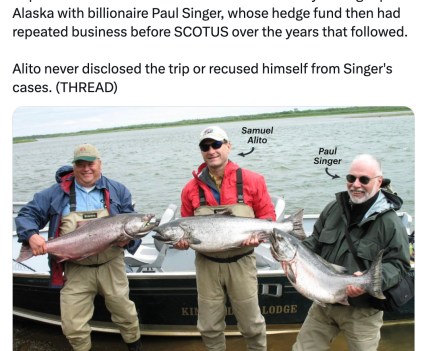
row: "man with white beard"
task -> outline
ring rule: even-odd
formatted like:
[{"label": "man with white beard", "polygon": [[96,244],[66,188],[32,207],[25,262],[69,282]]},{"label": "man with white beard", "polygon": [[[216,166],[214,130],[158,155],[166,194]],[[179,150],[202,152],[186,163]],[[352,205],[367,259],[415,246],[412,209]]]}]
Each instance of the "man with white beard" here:
[{"label": "man with white beard", "polygon": [[[364,154],[356,157],[352,162],[346,179],[347,190],[336,194],[336,199],[325,207],[315,224],[313,233],[302,243],[329,262],[347,268],[349,274],[359,275],[371,266],[372,262],[380,251],[384,250],[382,264],[383,273],[382,287],[383,291],[397,285],[410,268],[410,259],[408,237],[401,221],[395,211],[399,210],[402,204],[402,199],[384,188],[384,180],[380,162],[373,156]],[[367,294],[361,287],[348,286],[349,305],[329,305],[323,307],[313,302],[292,350],[297,351],[329,351],[332,340],[341,331],[345,335],[350,351],[376,351],[380,340],[380,329],[383,323],[383,314],[381,302]]]}]

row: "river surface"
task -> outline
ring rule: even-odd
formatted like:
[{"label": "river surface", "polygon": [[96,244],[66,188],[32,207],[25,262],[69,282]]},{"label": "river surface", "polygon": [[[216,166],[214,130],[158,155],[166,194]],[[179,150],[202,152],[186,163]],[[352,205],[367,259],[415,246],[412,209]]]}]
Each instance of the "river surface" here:
[{"label": "river surface", "polygon": [[[395,191],[404,199],[403,209],[414,216],[414,119],[412,115],[396,117],[344,116],[262,120],[247,122],[234,122],[223,124],[232,142],[231,160],[248,169],[264,174],[270,193],[286,197],[287,214],[304,207],[306,213],[319,213],[324,206],[334,198],[334,194],[345,189],[345,178],[352,158],[359,153],[370,153],[377,156],[382,162],[384,176],[390,178]],[[29,201],[35,192],[51,185],[55,180],[55,172],[60,166],[71,163],[73,150],[76,145],[86,142],[96,145],[101,153],[104,174],[125,184],[131,190],[138,212],[151,212],[160,216],[170,203],[180,204],[180,191],[202,161],[198,145],[199,132],[208,125],[189,126],[44,139],[31,143],[13,144],[13,201]],[[273,128],[273,134],[243,134],[243,128]],[[252,144],[248,142],[250,137],[266,138],[266,143]],[[335,160],[336,164],[314,164],[317,157],[322,163]],[[250,152],[253,146],[255,150],[244,158],[237,154]],[[337,174],[340,178],[332,179],[327,172],[333,175]]]},{"label": "river surface", "polygon": [[[384,176],[391,179],[393,188],[404,201],[403,210],[415,216],[414,199],[415,195],[414,178],[415,157],[414,142],[414,115],[391,116],[380,115],[314,117],[306,118],[261,120],[248,122],[233,122],[220,125],[229,133],[233,147],[230,158],[241,166],[264,174],[270,193],[285,196],[287,214],[304,207],[306,213],[319,213],[326,204],[334,199],[334,193],[345,190],[345,178],[352,158],[359,153],[370,153],[377,156],[382,162]],[[200,131],[208,125],[189,126],[43,139],[32,143],[14,144],[13,149],[13,201],[29,201],[35,192],[50,186],[55,180],[55,172],[60,166],[71,163],[73,150],[76,145],[86,142],[96,145],[101,153],[104,174],[125,184],[130,190],[138,211],[153,213],[160,216],[170,203],[180,205],[180,191],[201,162],[198,140]],[[40,325],[33,322],[14,320],[14,351],[59,350],[71,350],[58,327]],[[379,351],[414,351],[414,325],[383,328]],[[145,351],[156,350],[193,351],[205,350],[199,338],[175,338],[145,337]],[[126,350],[118,335],[93,334],[93,350]],[[294,336],[274,335],[268,338],[268,351],[290,351]],[[227,350],[234,351],[245,350],[241,337],[229,337]],[[272,134],[244,134],[244,129],[273,129]],[[338,339],[332,350],[341,351],[347,349],[342,338]],[[237,154],[250,152],[254,146],[254,151],[244,157]],[[257,138],[255,143],[250,143],[250,137]],[[340,176],[335,179],[328,174]]]}]

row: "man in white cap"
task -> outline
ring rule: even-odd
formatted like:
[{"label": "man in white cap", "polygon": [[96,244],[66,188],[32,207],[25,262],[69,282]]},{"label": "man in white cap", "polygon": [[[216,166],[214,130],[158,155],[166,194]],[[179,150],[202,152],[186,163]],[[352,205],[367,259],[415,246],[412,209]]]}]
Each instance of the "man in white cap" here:
[{"label": "man in white cap", "polygon": [[[253,248],[259,245],[259,241],[254,238],[245,241],[240,248],[206,254],[196,253],[196,269],[198,300],[198,321],[197,325],[208,351],[223,351],[227,348],[224,335],[227,295],[240,330],[246,341],[247,349],[251,351],[267,351],[265,320],[260,311],[258,300],[258,289],[256,260]],[[199,142],[199,147],[204,161],[184,188],[181,195],[181,217],[212,214],[228,208],[236,216],[276,220],[274,207],[268,192],[263,176],[240,167],[228,159],[232,147],[226,132],[221,127],[213,126],[202,130]],[[179,249],[188,249],[188,241],[182,240],[174,246]]]},{"label": "man in white cap", "polygon": [[[74,149],[73,166],[63,166],[56,173],[57,184],[34,195],[34,199],[21,209],[16,219],[16,224],[19,241],[28,243],[31,247],[34,255],[46,254],[46,242],[39,232],[49,221],[49,238],[57,237],[71,232],[84,222],[109,215],[134,212],[130,192],[125,186],[102,175],[101,171],[102,163],[97,148],[89,144],[81,144]],[[77,261],[67,261],[63,264],[50,259],[51,275],[51,286],[62,287],[60,295],[62,329],[74,351],[89,351],[91,347],[91,329],[89,322],[92,317],[94,308],[93,300],[98,293],[103,295],[112,319],[119,327],[121,335],[131,351],[141,351],[139,322],[135,305],[129,298],[129,286],[125,270],[123,246],[131,253],[135,252],[140,243],[138,240],[111,247],[102,252]]]}]

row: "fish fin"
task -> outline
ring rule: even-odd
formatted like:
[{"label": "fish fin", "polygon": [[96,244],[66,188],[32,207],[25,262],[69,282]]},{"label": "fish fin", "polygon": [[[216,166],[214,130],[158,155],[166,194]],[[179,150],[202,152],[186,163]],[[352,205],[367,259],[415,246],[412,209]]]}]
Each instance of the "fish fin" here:
[{"label": "fish fin", "polygon": [[346,274],[348,273],[348,269],[345,267],[339,265],[333,264],[332,264],[328,262],[331,269],[332,270],[336,273],[339,274]]},{"label": "fish fin", "polygon": [[188,241],[192,244],[198,245],[202,243],[202,241],[198,239],[194,238],[192,238]]},{"label": "fish fin", "polygon": [[325,307],[328,305],[323,302],[317,300],[313,300],[313,302],[321,306],[321,307]]},{"label": "fish fin", "polygon": [[283,261],[280,262],[282,267],[285,274],[287,275],[287,264]]},{"label": "fish fin", "polygon": [[382,291],[382,257],[385,250],[381,250],[376,257],[366,274],[371,276],[371,283],[365,288],[370,295],[379,299],[386,299]]},{"label": "fish fin", "polygon": [[57,262],[57,263],[61,263],[68,260],[70,258],[68,257],[67,257],[55,255],[55,253],[51,252],[49,254],[49,258],[50,258]]},{"label": "fish fin", "polygon": [[[80,261],[92,255],[86,255],[81,257],[80,257],[76,259],[73,260],[77,261]],[[63,260],[67,260],[66,259],[62,259],[62,260],[58,262],[62,262]]]},{"label": "fish fin", "polygon": [[157,233],[155,234],[154,235],[153,233],[152,238],[158,240],[162,242],[171,242],[171,241],[163,237],[161,234]]},{"label": "fish fin", "polygon": [[77,228],[80,228],[88,224],[90,221],[78,221],[77,224]]},{"label": "fish fin", "polygon": [[251,237],[258,237],[256,238],[260,241],[258,242],[269,240],[270,236],[271,236],[271,232],[261,231],[253,231],[255,232],[251,232]]},{"label": "fish fin", "polygon": [[293,230],[290,234],[299,239],[299,240],[303,240],[307,237],[303,227],[303,219],[304,209],[300,209],[285,220],[285,222],[292,222],[293,226]]},{"label": "fish fin", "polygon": [[286,264],[286,272],[288,280],[294,285],[296,284],[296,274],[293,270],[291,266]]},{"label": "fish fin", "polygon": [[348,301],[348,296],[344,295],[346,296],[344,296],[339,300],[335,301],[338,303],[344,305],[350,305]]},{"label": "fish fin", "polygon": [[54,259],[57,263],[61,263],[67,261],[71,259],[74,261],[79,261],[84,259],[90,256],[95,254],[95,252],[93,252],[93,253],[82,256],[77,258],[68,256],[60,256],[56,255],[53,253],[49,253],[50,257]]},{"label": "fish fin", "polygon": [[348,270],[345,267],[330,263],[323,258],[317,254],[315,254],[317,259],[333,272],[337,274],[347,274]]},{"label": "fish fin", "polygon": [[17,262],[19,263],[31,258],[32,257],[34,256],[32,250],[30,246],[26,244],[22,244],[21,247],[20,253],[16,261]]}]

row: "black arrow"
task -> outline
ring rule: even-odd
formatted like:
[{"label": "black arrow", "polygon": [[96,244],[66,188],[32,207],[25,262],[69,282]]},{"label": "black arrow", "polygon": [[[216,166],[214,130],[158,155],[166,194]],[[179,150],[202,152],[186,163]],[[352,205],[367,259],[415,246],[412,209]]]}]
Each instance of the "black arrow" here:
[{"label": "black arrow", "polygon": [[251,154],[255,149],[256,148],[252,147],[251,151],[247,152],[249,153],[244,153],[242,152],[237,155],[244,157],[247,155]]},{"label": "black arrow", "polygon": [[333,175],[328,172],[328,166],[325,170],[326,173],[331,177],[332,177],[332,179],[340,178],[340,176],[336,175],[338,174]]}]

